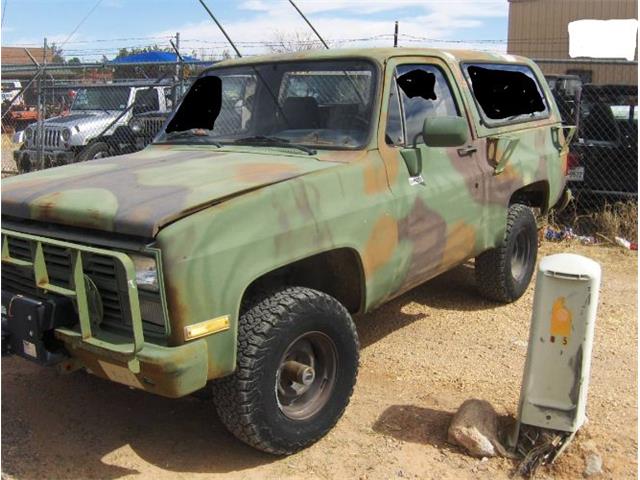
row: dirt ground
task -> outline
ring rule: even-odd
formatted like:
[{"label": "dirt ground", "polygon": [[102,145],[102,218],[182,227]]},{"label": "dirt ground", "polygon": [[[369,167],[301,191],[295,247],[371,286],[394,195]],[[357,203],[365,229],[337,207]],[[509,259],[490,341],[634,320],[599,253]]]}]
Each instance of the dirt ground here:
[{"label": "dirt ground", "polygon": [[[201,478],[278,478],[379,479],[402,478],[439,479],[507,479],[514,466],[511,460],[497,458],[484,462],[468,457],[457,448],[446,443],[446,432],[451,416],[463,400],[472,397],[486,399],[494,405],[500,415],[515,415],[525,357],[533,289],[512,306],[496,306],[477,297],[470,266],[462,266],[400,297],[374,313],[356,319],[362,345],[361,368],[355,393],[343,419],[326,438],[304,451],[287,458],[272,457],[246,447],[225,431],[208,402],[195,398],[170,400],[135,391],[80,373],[64,376],[14,357],[2,360],[2,477],[19,479],[90,478],[196,479]],[[554,467],[541,469],[536,478],[570,479],[583,477],[585,441],[594,442],[604,461],[604,479],[636,478],[637,466],[637,253],[609,247],[544,244],[542,254],[569,250],[589,256],[603,264],[603,282],[596,329],[588,410],[589,421]]]}]

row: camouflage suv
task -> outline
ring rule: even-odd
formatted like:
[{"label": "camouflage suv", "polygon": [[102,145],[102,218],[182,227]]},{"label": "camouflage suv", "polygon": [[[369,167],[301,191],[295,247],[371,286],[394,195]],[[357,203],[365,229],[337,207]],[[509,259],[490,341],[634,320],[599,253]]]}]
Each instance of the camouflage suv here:
[{"label": "camouflage suv", "polygon": [[289,454],[317,441],[336,423],[349,402],[358,370],[359,342],[351,315],[365,312],[474,257],[479,291],[496,302],[512,302],[522,295],[532,277],[537,251],[536,210],[543,213],[565,201],[566,132],[540,70],[526,58],[484,53],[417,49],[372,49],[327,51],[224,61],[200,75],[151,145],[138,153],[49,169],[2,180],[2,269],[3,341],[12,353],[69,372],[80,368],[111,381],[169,397],[181,397],[208,387],[221,420],[241,440],[268,453]]}]

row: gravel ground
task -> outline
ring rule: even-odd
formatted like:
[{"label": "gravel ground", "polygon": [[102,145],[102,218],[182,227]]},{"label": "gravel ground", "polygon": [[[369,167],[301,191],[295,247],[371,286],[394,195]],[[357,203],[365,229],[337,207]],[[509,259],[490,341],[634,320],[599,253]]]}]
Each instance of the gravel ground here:
[{"label": "gravel ground", "polygon": [[[474,289],[472,270],[467,264],[409,292],[374,313],[357,319],[362,346],[361,369],[355,393],[344,417],[326,438],[304,451],[287,458],[272,457],[244,446],[224,430],[208,402],[194,398],[168,400],[128,389],[81,373],[64,376],[13,357],[2,361],[2,478],[102,478],[185,479],[208,478],[334,478],[507,479],[515,464],[499,457],[485,462],[467,456],[446,442],[446,432],[451,416],[464,399],[474,397],[489,400],[501,416],[515,415],[525,354],[533,293],[531,288],[522,299],[510,306],[497,306],[478,298]],[[636,478],[637,465],[637,254],[615,248],[544,244],[542,254],[569,250],[589,256],[602,263],[604,275],[596,332],[588,410],[589,421],[556,464],[539,470],[537,478],[571,479],[582,477],[587,451],[595,446],[604,460],[602,479]]]}]

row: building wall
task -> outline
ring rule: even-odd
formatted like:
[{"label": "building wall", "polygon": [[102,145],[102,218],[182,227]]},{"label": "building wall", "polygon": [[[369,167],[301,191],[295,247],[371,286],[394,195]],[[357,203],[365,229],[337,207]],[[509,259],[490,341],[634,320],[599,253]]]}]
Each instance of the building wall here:
[{"label": "building wall", "polygon": [[[508,52],[536,59],[569,59],[569,46],[568,23],[576,20],[587,19],[597,19],[601,20],[638,18],[638,0],[509,0]],[[566,74],[576,70],[591,73],[592,83],[603,84],[637,84],[637,64],[622,64],[605,63],[599,59],[593,62],[539,63],[545,74]]]},{"label": "building wall", "polygon": [[[23,47],[8,47],[2,46],[0,53],[2,65],[33,65],[33,63]],[[44,48],[38,48],[28,47],[29,52],[37,62],[42,62],[44,58]],[[51,63],[51,51],[47,50],[47,63]]]}]

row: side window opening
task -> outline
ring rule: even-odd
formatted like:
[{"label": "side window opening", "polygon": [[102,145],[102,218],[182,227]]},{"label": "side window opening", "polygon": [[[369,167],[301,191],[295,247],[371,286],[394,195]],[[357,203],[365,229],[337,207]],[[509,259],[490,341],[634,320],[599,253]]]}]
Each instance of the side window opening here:
[{"label": "side window opening", "polygon": [[405,144],[401,110],[400,107],[400,101],[396,77],[394,76],[391,84],[387,114],[387,120],[385,136],[385,141],[388,145],[397,146],[401,146]]},{"label": "side window opening", "polygon": [[134,102],[135,106],[133,107],[134,113],[143,113],[160,110],[158,95],[158,91],[155,89],[145,89],[141,90],[138,90],[135,94]]},{"label": "side window opening", "polygon": [[439,116],[458,116],[459,112],[447,81],[440,69],[432,65],[402,65],[397,68],[397,82],[405,126],[406,142],[411,143],[417,134],[422,132],[423,125],[425,118]]},{"label": "side window opening", "polygon": [[521,116],[527,116],[531,119],[536,119],[546,116],[549,112],[541,89],[532,71],[529,67],[521,65],[479,64],[465,66],[468,80],[474,96],[483,115],[488,124],[492,122],[502,124],[509,121],[522,121]]}]

